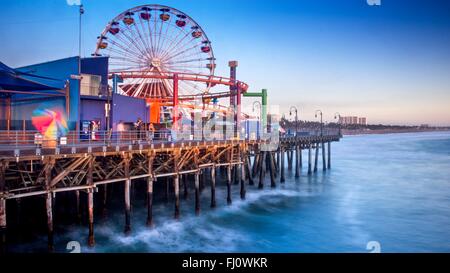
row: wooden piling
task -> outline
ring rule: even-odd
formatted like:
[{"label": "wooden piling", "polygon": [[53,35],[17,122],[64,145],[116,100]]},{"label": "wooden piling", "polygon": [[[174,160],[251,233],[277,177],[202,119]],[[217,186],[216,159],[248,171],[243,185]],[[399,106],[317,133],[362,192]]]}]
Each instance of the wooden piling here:
[{"label": "wooden piling", "polygon": [[247,157],[246,163],[245,166],[246,164],[247,176],[249,181],[249,185],[254,185],[253,174],[252,176],[251,169],[251,159],[249,155],[245,156]]},{"label": "wooden piling", "polygon": [[274,158],[275,156],[273,152],[266,152],[268,153],[269,169],[270,173],[271,185],[272,188],[276,187],[275,176],[275,167]]},{"label": "wooden piling", "polygon": [[46,194],[46,209],[47,219],[48,239],[48,249],[51,253],[54,249],[54,245],[53,234],[54,233],[53,228],[53,217],[52,198],[52,192],[51,194],[50,192]]},{"label": "wooden piling", "polygon": [[331,143],[329,140],[328,145],[328,159],[327,157],[328,161],[328,169],[332,168],[331,167]]},{"label": "wooden piling", "polygon": [[260,159],[259,161],[260,156],[258,152],[255,151],[254,162],[253,161],[252,174],[253,179],[258,173],[259,167],[259,163]]},{"label": "wooden piling", "polygon": [[[89,247],[93,247],[95,243],[94,236],[94,204],[93,195],[94,191],[91,187],[87,192],[88,198],[88,222],[89,230],[88,241],[88,245]],[[94,156],[89,159],[89,161],[87,175],[87,185],[93,185],[93,172],[95,160]]]},{"label": "wooden piling", "polygon": [[81,205],[80,200],[80,194],[79,190],[77,190],[75,191],[76,205],[75,211],[76,215],[76,223],[79,224],[81,223],[81,217],[82,219],[80,206]]},{"label": "wooden piling", "polygon": [[185,174],[180,177],[182,177],[183,185],[184,192],[183,197],[185,199],[187,199],[188,195],[188,176],[189,175]]},{"label": "wooden piling", "polygon": [[288,170],[292,170],[292,155],[291,150],[288,149],[287,152],[288,168]]},{"label": "wooden piling", "polygon": [[216,198],[215,193],[216,181],[216,177],[215,166],[214,166],[212,167],[211,168],[211,173],[210,171],[211,177],[211,202],[210,206],[211,208],[215,208],[216,206]]},{"label": "wooden piling", "polygon": [[233,183],[234,185],[238,185],[240,182],[240,171],[239,166],[241,165],[237,164],[235,166],[234,164],[233,171]]},{"label": "wooden piling", "polygon": [[165,202],[168,203],[169,201],[169,195],[170,187],[169,180],[170,180],[167,176],[165,179],[164,177],[165,185]]},{"label": "wooden piling", "polygon": [[232,204],[231,193],[231,185],[232,181],[231,174],[232,176],[231,169],[231,165],[228,165],[227,168],[227,203],[228,205]]},{"label": "wooden piling", "polygon": [[153,219],[152,211],[153,203],[153,177],[149,176],[147,179],[147,219],[146,224],[148,227],[152,227],[154,226]]},{"label": "wooden piling", "polygon": [[108,190],[108,186],[109,185],[105,184],[103,186],[103,192],[102,209],[102,213],[103,217],[106,216],[107,212],[107,204]]},{"label": "wooden piling", "polygon": [[280,170],[280,183],[284,183],[285,181],[285,158],[284,147],[280,145],[280,165],[281,163]]},{"label": "wooden piling", "polygon": [[130,191],[131,187],[130,170],[130,155],[126,154],[124,158],[124,175],[126,179],[125,178],[124,187],[125,207],[125,222],[124,233],[128,235],[131,231],[131,208]]},{"label": "wooden piling", "polygon": [[46,211],[47,219],[48,241],[48,249],[51,253],[54,249],[54,241],[53,237],[54,233],[53,224],[53,194],[49,191],[51,186],[51,179],[52,181],[51,173],[52,167],[53,169],[52,163],[50,163],[51,158],[48,163],[46,161],[44,175],[45,175],[46,187],[47,192],[46,197]]},{"label": "wooden piling", "polygon": [[0,198],[0,253],[5,253],[6,251],[6,243],[7,245],[6,236],[7,227],[6,216],[6,201],[4,198]]},{"label": "wooden piling", "polygon": [[[6,251],[6,233],[7,229],[6,208],[6,199],[4,198],[0,198],[0,253],[5,253]],[[2,193],[5,191],[6,183],[5,175],[6,167],[6,163],[2,162],[0,162],[0,193]]]},{"label": "wooden piling", "polygon": [[175,208],[174,217],[175,219],[179,219],[180,215],[180,208],[179,189],[179,175],[175,175],[173,179],[174,183],[175,202]]},{"label": "wooden piling", "polygon": [[319,142],[316,143],[315,155],[314,168],[314,172],[317,172],[318,165],[318,161],[319,147]]},{"label": "wooden piling", "polygon": [[297,178],[300,176],[299,163],[300,159],[299,150],[300,152],[299,147],[297,143],[295,146],[296,159],[295,157],[295,178]]},{"label": "wooden piling", "polygon": [[308,175],[311,175],[312,171],[312,145],[313,144],[309,143],[308,148]]},{"label": "wooden piling", "polygon": [[242,176],[241,181],[240,196],[242,200],[245,200],[246,193],[245,184],[245,169],[244,165],[241,165],[241,178]]},{"label": "wooden piling", "polygon": [[302,160],[303,162],[302,157],[302,146],[301,144],[297,144],[299,145],[299,165],[301,169],[303,167]]},{"label": "wooden piling", "polygon": [[325,142],[324,144],[323,139],[321,143],[322,149],[322,162],[323,168],[322,166],[323,171],[326,171],[327,167],[326,166],[326,161],[325,146]]},{"label": "wooden piling", "polygon": [[276,172],[278,173],[280,170],[280,149],[275,153],[277,154],[276,163]]},{"label": "wooden piling", "polygon": [[94,191],[93,189],[89,189],[87,193],[88,195],[88,214],[89,228],[88,245],[89,247],[93,247],[95,245],[94,232],[94,199],[93,195]]},{"label": "wooden piling", "polygon": [[263,189],[264,185],[264,179],[265,173],[266,161],[265,163],[266,152],[262,151],[261,154],[260,160],[261,162],[259,178],[259,182],[258,187],[259,189]]},{"label": "wooden piling", "polygon": [[196,172],[195,175],[195,214],[198,215],[200,214],[200,198],[199,181],[199,172]]}]

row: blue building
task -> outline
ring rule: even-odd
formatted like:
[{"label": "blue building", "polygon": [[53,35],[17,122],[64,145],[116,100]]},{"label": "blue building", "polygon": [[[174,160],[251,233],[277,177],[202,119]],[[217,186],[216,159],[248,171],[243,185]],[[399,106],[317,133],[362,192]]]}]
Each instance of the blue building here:
[{"label": "blue building", "polygon": [[108,85],[108,57],[81,58],[81,80],[78,74],[80,57],[70,57],[68,58],[20,67],[15,69],[23,78],[37,80],[40,84],[48,86],[55,90],[60,90],[59,95],[41,90],[29,90],[25,92],[15,92],[3,90],[0,81],[0,119],[8,122],[2,122],[1,130],[35,130],[31,122],[33,111],[44,104],[56,106],[64,109],[70,130],[84,129],[94,122],[98,125],[98,130],[115,129],[119,122],[128,123],[134,122],[139,117],[145,120],[148,115],[148,109],[144,100],[110,93]]}]

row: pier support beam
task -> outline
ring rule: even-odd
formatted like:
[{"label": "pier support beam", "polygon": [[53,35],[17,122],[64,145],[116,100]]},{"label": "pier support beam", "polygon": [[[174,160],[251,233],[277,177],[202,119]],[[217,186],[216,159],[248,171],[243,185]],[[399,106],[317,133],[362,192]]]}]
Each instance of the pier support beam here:
[{"label": "pier support beam", "polygon": [[[281,165],[280,161],[280,157],[281,149],[280,147],[279,151],[276,152],[277,157],[276,160],[276,168],[277,174],[280,170],[280,163]],[[280,145],[281,147],[281,144]]]},{"label": "pier support beam", "polygon": [[295,178],[298,178],[300,175],[299,165],[300,157],[299,153],[300,151],[298,144],[296,144],[295,148],[296,152],[295,150],[296,157],[295,162]]},{"label": "pier support beam", "polygon": [[0,254],[6,252],[6,233],[7,229],[6,214],[6,201],[4,198],[0,198]]},{"label": "pier support beam", "polygon": [[280,145],[280,159],[281,163],[280,170],[280,183],[284,183],[285,181],[285,158],[284,147]]},{"label": "pier support beam", "polygon": [[251,170],[251,160],[250,155],[246,155],[247,161],[246,159],[246,163],[245,166],[246,164],[247,176],[249,181],[249,185],[254,185],[253,176]]},{"label": "pier support beam", "polygon": [[318,166],[317,167],[318,163],[319,147],[319,142],[316,143],[315,155],[314,168],[314,172],[317,172]]},{"label": "pier support beam", "polygon": [[303,167],[302,160],[303,162],[302,157],[302,147],[300,143],[299,146],[299,165],[301,169]]},{"label": "pier support beam", "polygon": [[128,235],[131,231],[131,207],[130,192],[131,188],[130,169],[130,159],[131,159],[129,154],[126,154],[124,158],[124,174],[126,179],[125,180],[124,187],[125,209],[125,222],[124,233]]},{"label": "pier support beam", "polygon": [[75,211],[76,213],[76,223],[79,224],[81,223],[81,217],[82,219],[80,206],[81,205],[80,202],[80,194],[79,190],[77,190],[75,191],[76,205]]},{"label": "pier support beam", "polygon": [[103,217],[106,216],[107,212],[107,202],[108,190],[108,186],[109,185],[105,184],[103,186],[103,192],[102,209],[102,213]]},{"label": "pier support beam", "polygon": [[323,171],[326,171],[327,167],[326,166],[326,159],[325,146],[325,142],[324,144],[323,139],[321,143],[322,149],[322,162],[323,168],[322,166]]},{"label": "pier support beam", "polygon": [[46,186],[47,193],[46,196],[46,212],[47,218],[48,240],[48,250],[49,252],[53,252],[54,248],[54,242],[53,235],[54,237],[53,220],[53,195],[50,191],[50,187],[52,178],[51,175],[51,171],[53,167],[54,162],[53,161],[52,163],[53,159],[48,159],[47,158],[48,162],[46,162],[44,171]]},{"label": "pier support beam", "polygon": [[195,209],[195,214],[198,215],[200,214],[200,197],[199,180],[199,172],[196,172],[195,175]]},{"label": "pier support beam", "polygon": [[[88,241],[88,245],[89,247],[93,247],[95,243],[94,236],[94,199],[93,195],[94,191],[91,187],[87,192],[88,210],[88,222],[89,230]],[[95,159],[94,157],[89,158],[89,159],[87,175],[87,185],[93,185],[93,174]]]},{"label": "pier support beam", "polygon": [[169,178],[167,177],[164,178],[165,184],[165,202],[168,203],[169,201],[169,193],[170,189]]},{"label": "pier support beam", "polygon": [[185,199],[187,199],[188,195],[188,176],[189,175],[185,174],[180,177],[182,177],[183,185],[184,192],[183,197]]},{"label": "pier support beam", "polygon": [[312,145],[313,144],[309,143],[308,148],[308,175],[311,175],[312,173]]},{"label": "pier support beam", "polygon": [[264,180],[266,164],[265,160],[266,154],[266,152],[262,151],[261,154],[260,160],[261,164],[260,165],[259,182],[258,187],[259,189],[263,189],[264,185]]},{"label": "pier support beam", "polygon": [[292,159],[293,155],[291,150],[287,150],[287,154],[288,166],[288,170],[292,170]]},{"label": "pier support beam", "polygon": [[180,206],[179,189],[179,175],[175,175],[173,179],[174,183],[175,202],[175,208],[174,217],[175,219],[179,219],[180,215]]},{"label": "pier support beam", "polygon": [[152,227],[154,226],[153,219],[152,211],[153,203],[153,177],[151,176],[150,175],[147,179],[147,217],[146,224],[148,227]]},{"label": "pier support beam", "polygon": [[48,248],[49,252],[52,252],[54,249],[54,242],[53,237],[54,233],[53,228],[53,209],[52,202],[53,204],[52,192],[51,194],[50,192],[46,194],[46,209],[47,219],[48,239]]},{"label": "pier support beam", "polygon": [[247,158],[245,154],[243,154],[242,153],[241,158],[242,163],[240,168],[241,170],[241,179],[240,181],[241,185],[240,192],[240,196],[242,200],[245,200],[246,193],[245,184],[245,177],[246,175],[245,168],[246,170],[245,166],[247,165],[246,162],[246,158]]},{"label": "pier support beam", "polygon": [[252,177],[254,178],[258,174],[260,158],[260,152],[259,154],[256,150],[255,153],[254,160],[253,164],[252,171]]},{"label": "pier support beam", "polygon": [[94,196],[93,198],[94,191],[93,189],[89,189],[87,193],[88,195],[88,214],[89,228],[88,245],[89,247],[93,247],[95,245],[94,232]]},{"label": "pier support beam", "polygon": [[331,141],[329,141],[328,144],[328,159],[327,157],[328,161],[328,169],[332,168],[331,167]]},{"label": "pier support beam", "polygon": [[212,167],[211,168],[211,173],[210,171],[211,177],[211,205],[210,203],[211,208],[215,208],[216,206],[216,198],[215,194],[216,180],[216,175],[215,166],[214,166]]},{"label": "pier support beam", "polygon": [[[7,227],[6,214],[6,199],[2,198],[0,198],[0,254],[6,252],[6,231]],[[5,179],[6,163],[2,162],[0,162],[0,193],[3,193],[5,190],[5,183],[6,183]]]},{"label": "pier support beam", "polygon": [[231,165],[228,165],[227,168],[227,203],[228,205],[232,204],[231,193],[231,186],[232,180],[231,176],[232,174],[231,169]]},{"label": "pier support beam", "polygon": [[276,187],[275,176],[275,165],[274,158],[275,156],[273,152],[268,152],[269,168],[270,172],[271,186],[272,188]]}]

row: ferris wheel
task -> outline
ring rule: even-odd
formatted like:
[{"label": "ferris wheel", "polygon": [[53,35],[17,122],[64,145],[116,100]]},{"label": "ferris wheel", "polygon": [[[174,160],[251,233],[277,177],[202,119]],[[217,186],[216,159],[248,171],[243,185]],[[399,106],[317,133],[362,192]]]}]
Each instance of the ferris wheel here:
[{"label": "ferris wheel", "polygon": [[[98,39],[94,56],[109,56],[109,73],[131,73],[136,72],[144,76],[127,78],[119,87],[126,95],[140,98],[161,99],[173,97],[173,81],[167,74],[174,73],[208,76],[213,77],[216,65],[211,43],[203,29],[190,17],[177,9],[160,5],[144,5],[127,10],[116,17],[108,23]],[[214,84],[209,81],[203,82],[180,79],[179,84],[179,94],[187,96],[198,94],[206,94]]]}]

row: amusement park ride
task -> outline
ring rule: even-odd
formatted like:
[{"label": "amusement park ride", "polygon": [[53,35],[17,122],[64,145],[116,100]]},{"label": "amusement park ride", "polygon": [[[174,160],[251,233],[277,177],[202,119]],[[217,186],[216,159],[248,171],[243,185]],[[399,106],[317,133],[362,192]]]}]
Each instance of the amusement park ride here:
[{"label": "amusement park ride", "polygon": [[[115,92],[134,97],[145,99],[151,110],[150,121],[159,123],[161,106],[171,110],[173,123],[171,127],[177,129],[181,118],[192,119],[194,111],[213,112],[223,116],[234,115],[234,123],[239,125],[241,118],[240,106],[241,95],[247,91],[248,85],[243,82],[236,80],[236,72],[237,62],[233,61],[229,62],[230,70],[230,78],[222,77],[214,75],[216,64],[211,42],[202,27],[189,16],[178,10],[170,7],[158,5],[145,5],[126,10],[109,22],[98,38],[95,52],[92,56],[109,56],[109,79],[119,78],[121,83],[115,80],[112,85]],[[230,97],[230,106],[218,105],[218,98]],[[213,91],[221,87],[227,87],[227,91]],[[235,132],[239,129],[235,125]]]}]

